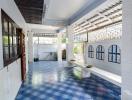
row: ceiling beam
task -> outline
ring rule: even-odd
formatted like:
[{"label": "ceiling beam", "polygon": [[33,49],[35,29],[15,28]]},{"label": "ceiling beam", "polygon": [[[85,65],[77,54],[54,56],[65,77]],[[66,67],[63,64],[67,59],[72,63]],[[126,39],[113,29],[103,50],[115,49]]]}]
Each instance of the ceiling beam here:
[{"label": "ceiling beam", "polygon": [[32,7],[20,6],[18,7],[21,9],[25,9],[34,10],[38,10],[42,11],[43,9],[42,8]]},{"label": "ceiling beam", "polygon": [[15,0],[16,3],[21,12],[24,17],[26,21],[26,22],[31,23],[35,23],[42,24],[42,18],[43,8],[43,4],[44,0]]}]

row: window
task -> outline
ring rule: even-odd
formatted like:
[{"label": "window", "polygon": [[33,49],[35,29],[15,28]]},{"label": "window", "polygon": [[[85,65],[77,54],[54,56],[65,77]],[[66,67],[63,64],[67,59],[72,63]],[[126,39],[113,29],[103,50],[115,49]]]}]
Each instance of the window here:
[{"label": "window", "polygon": [[104,47],[102,45],[98,45],[96,49],[96,59],[100,60],[104,60]]},{"label": "window", "polygon": [[120,46],[115,45],[111,45],[108,50],[108,60],[109,62],[118,63],[120,64],[121,62],[121,51],[119,47]]},{"label": "window", "polygon": [[94,58],[94,49],[92,45],[89,45],[88,50],[88,57],[90,58]]},{"label": "window", "polygon": [[33,43],[36,44],[53,44],[57,43],[57,38],[55,37],[38,37],[34,36],[33,39]]},{"label": "window", "polygon": [[5,11],[2,11],[2,31],[3,45],[3,54],[4,62],[4,66],[6,66],[18,58],[18,56],[19,56],[17,51],[19,50],[17,49],[21,49],[19,47],[19,41],[18,43],[19,36],[17,32],[15,31],[17,30],[16,25],[12,20],[13,19],[10,19],[8,15],[3,12]]}]

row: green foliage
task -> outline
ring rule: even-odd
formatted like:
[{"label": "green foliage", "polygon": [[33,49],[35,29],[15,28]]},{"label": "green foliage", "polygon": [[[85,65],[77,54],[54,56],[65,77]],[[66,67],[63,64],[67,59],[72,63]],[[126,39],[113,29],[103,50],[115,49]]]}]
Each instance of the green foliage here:
[{"label": "green foliage", "polygon": [[78,48],[76,47],[74,47],[73,51],[76,55],[78,52]]},{"label": "green foliage", "polygon": [[3,41],[6,46],[8,43],[8,36],[4,36],[3,39],[5,41]]},{"label": "green foliage", "polygon": [[66,38],[62,38],[62,43],[66,43]]},{"label": "green foliage", "polygon": [[73,51],[75,54],[82,53],[83,53],[83,48],[81,43],[78,43],[74,46]]}]

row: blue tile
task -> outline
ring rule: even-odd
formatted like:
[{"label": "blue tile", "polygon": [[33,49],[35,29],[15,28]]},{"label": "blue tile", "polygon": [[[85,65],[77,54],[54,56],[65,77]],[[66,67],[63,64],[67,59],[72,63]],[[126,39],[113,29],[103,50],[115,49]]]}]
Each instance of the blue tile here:
[{"label": "blue tile", "polygon": [[16,97],[16,100],[121,100],[120,98],[121,92],[121,88],[101,78],[97,76],[92,74],[90,78],[79,79],[74,76],[73,73],[73,68],[71,67],[57,67],[59,66],[57,62],[54,62],[42,61],[40,62],[36,62],[32,64],[29,65],[29,71],[27,75],[26,81],[22,83],[21,87]]}]

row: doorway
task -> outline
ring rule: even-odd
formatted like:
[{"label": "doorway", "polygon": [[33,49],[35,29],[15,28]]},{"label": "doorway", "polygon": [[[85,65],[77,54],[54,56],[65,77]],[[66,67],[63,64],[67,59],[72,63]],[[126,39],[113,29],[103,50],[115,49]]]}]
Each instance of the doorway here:
[{"label": "doorway", "polygon": [[17,28],[16,31],[18,35],[18,41],[20,45],[20,48],[17,49],[19,49],[18,52],[20,53],[21,63],[21,77],[23,82],[26,78],[26,59],[25,46],[25,35],[22,30],[23,29]]}]

